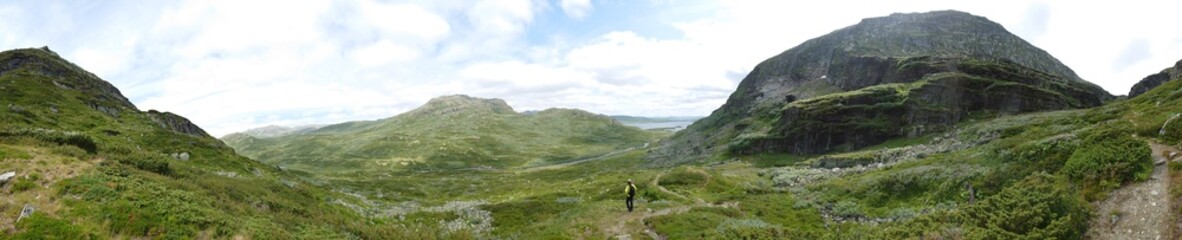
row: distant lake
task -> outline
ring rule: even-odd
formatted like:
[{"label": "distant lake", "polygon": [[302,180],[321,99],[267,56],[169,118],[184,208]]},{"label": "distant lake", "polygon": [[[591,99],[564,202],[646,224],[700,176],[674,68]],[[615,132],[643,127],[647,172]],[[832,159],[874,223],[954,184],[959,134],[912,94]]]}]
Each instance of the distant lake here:
[{"label": "distant lake", "polygon": [[647,130],[650,129],[656,129],[669,128],[675,131],[678,131],[684,129],[688,126],[694,122],[691,121],[685,121],[681,122],[663,122],[641,123],[623,123],[623,124],[636,127]]}]

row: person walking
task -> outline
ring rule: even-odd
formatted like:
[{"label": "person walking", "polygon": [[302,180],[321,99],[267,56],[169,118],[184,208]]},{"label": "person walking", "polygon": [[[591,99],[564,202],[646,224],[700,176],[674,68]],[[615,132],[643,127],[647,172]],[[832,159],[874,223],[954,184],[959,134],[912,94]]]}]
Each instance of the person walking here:
[{"label": "person walking", "polygon": [[636,187],[633,183],[631,179],[628,179],[626,185],[625,192],[627,196],[626,200],[626,204],[629,212],[632,212],[634,208],[634,197],[636,193],[637,188]]}]

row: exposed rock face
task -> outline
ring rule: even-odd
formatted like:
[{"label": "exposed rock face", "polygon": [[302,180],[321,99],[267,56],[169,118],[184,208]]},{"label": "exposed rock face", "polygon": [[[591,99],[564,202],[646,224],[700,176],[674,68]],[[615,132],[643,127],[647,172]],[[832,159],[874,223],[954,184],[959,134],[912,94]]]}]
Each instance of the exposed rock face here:
[{"label": "exposed rock face", "polygon": [[161,127],[176,132],[199,137],[205,137],[212,138],[211,136],[198,126],[194,124],[184,117],[168,112],[161,112],[154,110],[150,110],[146,114]]},{"label": "exposed rock face", "polygon": [[1179,60],[1173,67],[1165,69],[1158,73],[1146,77],[1134,85],[1129,92],[1129,98],[1132,98],[1144,93],[1168,81],[1177,77],[1182,76],[1182,60]]},{"label": "exposed rock face", "polygon": [[1080,79],[1074,72],[1044,51],[1007,32],[1003,27],[984,18],[957,11],[938,11],[865,19],[860,23],[805,42],[757,65],[722,107],[664,142],[648,156],[659,163],[674,163],[692,160],[722,152],[749,154],[765,152],[782,152],[808,154],[872,145],[893,137],[918,135],[941,130],[975,111],[1010,113],[1097,106],[1112,97],[1097,86]]}]

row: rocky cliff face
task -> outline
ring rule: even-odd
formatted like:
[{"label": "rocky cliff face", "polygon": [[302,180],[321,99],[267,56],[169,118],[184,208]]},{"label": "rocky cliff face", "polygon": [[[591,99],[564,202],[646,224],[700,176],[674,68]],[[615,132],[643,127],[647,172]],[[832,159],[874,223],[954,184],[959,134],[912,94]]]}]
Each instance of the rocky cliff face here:
[{"label": "rocky cliff face", "polygon": [[811,154],[871,145],[893,137],[918,135],[941,130],[975,111],[989,111],[1009,113],[1097,106],[1112,97],[1097,86],[1082,80],[1072,71],[1050,55],[1006,31],[1003,27],[984,18],[957,11],[939,11],[929,13],[895,14],[885,17],[865,19],[857,24],[805,42],[757,65],[720,109],[664,142],[650,154],[650,160],[673,163],[698,159],[716,153],[750,154],[764,152],[781,152]]},{"label": "rocky cliff face", "polygon": [[1173,67],[1165,69],[1158,73],[1146,77],[1134,85],[1129,92],[1129,98],[1132,98],[1144,93],[1174,78],[1182,75],[1182,60],[1179,60]]},{"label": "rocky cliff face", "polygon": [[157,123],[162,128],[179,133],[186,134],[198,137],[213,138],[211,136],[198,126],[190,121],[188,119],[170,112],[160,112],[155,110],[151,110],[146,113],[150,119]]}]

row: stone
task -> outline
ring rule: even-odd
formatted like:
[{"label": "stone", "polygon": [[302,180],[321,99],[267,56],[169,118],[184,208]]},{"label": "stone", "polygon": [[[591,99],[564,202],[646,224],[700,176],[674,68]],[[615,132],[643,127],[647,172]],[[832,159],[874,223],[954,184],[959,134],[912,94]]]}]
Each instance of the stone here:
[{"label": "stone", "polygon": [[182,152],[178,153],[174,153],[170,154],[171,157],[176,160],[184,161],[188,161],[190,158],[190,154],[187,152]]},{"label": "stone", "polygon": [[15,175],[15,171],[11,171],[3,174],[0,174],[0,185],[4,184],[5,183],[9,180],[13,178]]},{"label": "stone", "polygon": [[30,216],[34,213],[36,209],[30,204],[25,204],[22,209],[18,218],[17,221],[18,222],[22,219]]}]

